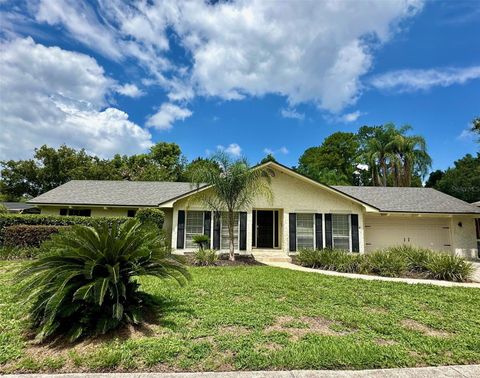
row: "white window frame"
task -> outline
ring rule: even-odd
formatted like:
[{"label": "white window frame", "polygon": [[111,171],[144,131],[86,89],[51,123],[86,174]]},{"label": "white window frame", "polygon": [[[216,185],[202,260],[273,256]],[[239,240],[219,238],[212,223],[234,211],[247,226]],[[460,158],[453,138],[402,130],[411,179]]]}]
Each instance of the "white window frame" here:
[{"label": "white window frame", "polygon": [[[227,250],[229,249],[228,245],[227,248],[223,248],[223,244],[224,240],[223,236],[223,230],[225,226],[227,229],[227,235],[228,233],[228,225],[226,222],[224,226],[224,218],[228,216],[228,212],[221,212],[220,225],[220,250]],[[237,216],[238,217],[237,222],[237,232],[235,235],[235,228],[234,231],[234,251],[238,251],[239,249],[240,226],[240,212],[234,212],[235,216]],[[228,239],[228,235],[227,238],[227,243],[229,243]]]},{"label": "white window frame", "polygon": [[347,220],[349,232],[348,239],[349,243],[348,251],[352,253],[352,235],[351,218],[351,214],[339,213],[332,213],[332,248],[336,249],[335,242],[335,237],[340,238],[347,238],[343,235],[338,236],[335,236],[334,231],[334,223],[333,218],[336,216],[347,216]]},{"label": "white window frame", "polygon": [[[296,251],[299,251],[300,249],[309,248],[315,249],[316,247],[315,243],[316,231],[315,213],[305,212],[297,212],[295,221],[296,231],[295,235],[296,241]],[[312,246],[310,247],[299,247],[298,238],[298,215],[310,215],[312,218],[313,224],[312,231],[313,235],[312,242]]]},{"label": "white window frame", "polygon": [[[195,245],[189,246],[188,243],[189,242],[188,238],[191,234],[191,236],[196,235],[203,234],[205,226],[205,222],[204,211],[198,210],[194,210],[192,211],[186,211],[185,214],[185,226],[184,245],[186,249],[191,249],[195,248]],[[200,233],[189,233],[188,230],[188,218],[190,213],[201,213],[202,225],[202,229]]]}]

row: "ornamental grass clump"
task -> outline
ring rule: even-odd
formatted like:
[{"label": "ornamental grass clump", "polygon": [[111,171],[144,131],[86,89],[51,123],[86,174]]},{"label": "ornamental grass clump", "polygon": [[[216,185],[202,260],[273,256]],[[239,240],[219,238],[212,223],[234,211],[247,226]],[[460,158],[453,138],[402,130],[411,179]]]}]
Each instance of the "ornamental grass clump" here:
[{"label": "ornamental grass clump", "polygon": [[153,297],[141,290],[137,278],[141,276],[153,276],[162,279],[172,279],[183,285],[189,277],[188,271],[178,258],[171,255],[165,236],[151,227],[142,226],[137,220],[131,219],[121,225],[73,226],[71,230],[54,235],[45,247],[49,251],[25,266],[16,277],[20,284],[20,296],[28,305],[28,316],[37,340],[41,341],[58,336],[64,336],[72,341],[86,336],[104,334],[124,324],[139,324],[142,320],[142,316],[156,307],[157,303]]},{"label": "ornamental grass clump", "polygon": [[435,279],[452,281],[463,282],[469,280],[472,276],[474,269],[472,264],[460,257],[448,254],[438,253],[429,260],[426,267],[428,277]]}]

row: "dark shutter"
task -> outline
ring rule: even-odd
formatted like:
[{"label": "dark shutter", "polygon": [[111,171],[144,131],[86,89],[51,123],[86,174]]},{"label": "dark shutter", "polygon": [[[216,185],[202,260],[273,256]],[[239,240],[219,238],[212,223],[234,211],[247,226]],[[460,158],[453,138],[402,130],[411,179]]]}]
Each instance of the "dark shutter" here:
[{"label": "dark shutter", "polygon": [[323,249],[323,237],[322,218],[322,214],[315,214],[315,231],[316,229],[315,236],[315,245],[316,249]]},{"label": "dark shutter", "polygon": [[332,224],[332,214],[325,214],[325,242],[326,248],[331,248],[333,247],[333,243]]},{"label": "dark shutter", "polygon": [[209,240],[208,247],[209,249],[211,245],[211,212],[209,211],[205,211],[204,214],[204,225],[203,232],[204,230],[204,235],[208,236]]},{"label": "dark shutter", "polygon": [[256,230],[257,216],[257,212],[258,211],[254,210],[252,212],[252,246],[255,247],[256,247]]},{"label": "dark shutter", "polygon": [[296,213],[289,213],[289,251],[294,252],[296,251]]},{"label": "dark shutter", "polygon": [[68,213],[68,209],[64,208],[60,209],[60,215],[62,216],[66,216]]},{"label": "dark shutter", "polygon": [[178,217],[177,238],[177,249],[183,249],[184,247],[185,224],[185,211],[183,210],[179,210],[178,213]]},{"label": "dark shutter", "polygon": [[240,212],[239,215],[240,219],[239,240],[239,250],[246,250],[246,246],[247,244],[246,240],[247,232],[246,234],[247,222],[247,213],[245,212]]},{"label": "dark shutter", "polygon": [[352,252],[359,252],[359,238],[358,219],[358,215],[356,214],[351,214],[351,225],[352,245]]},{"label": "dark shutter", "polygon": [[220,226],[221,224],[220,213],[216,212],[214,214],[213,239],[213,249],[218,250],[220,249]]}]

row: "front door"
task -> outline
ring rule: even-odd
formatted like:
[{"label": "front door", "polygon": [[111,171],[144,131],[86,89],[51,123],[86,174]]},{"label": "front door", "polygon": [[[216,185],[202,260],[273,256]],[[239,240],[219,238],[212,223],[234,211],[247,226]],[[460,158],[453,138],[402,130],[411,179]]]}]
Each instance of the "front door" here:
[{"label": "front door", "polygon": [[279,210],[254,210],[253,213],[253,246],[257,248],[275,248],[279,247]]}]

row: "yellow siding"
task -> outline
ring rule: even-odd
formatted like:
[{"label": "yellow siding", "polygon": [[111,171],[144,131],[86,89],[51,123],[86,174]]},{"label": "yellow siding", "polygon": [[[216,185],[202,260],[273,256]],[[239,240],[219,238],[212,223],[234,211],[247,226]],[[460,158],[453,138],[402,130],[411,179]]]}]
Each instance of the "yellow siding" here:
[{"label": "yellow siding", "polygon": [[[349,214],[353,213],[359,215],[359,239],[361,252],[363,252],[363,207],[355,202],[338,194],[329,192],[328,189],[324,189],[313,183],[300,179],[276,169],[274,169],[275,174],[271,181],[271,188],[273,195],[271,202],[262,197],[256,198],[252,206],[245,210],[247,214],[247,253],[252,252],[252,209],[276,209],[280,210],[280,232],[281,238],[280,242],[282,250],[287,254],[289,245],[288,232],[289,213],[293,212],[298,213],[340,213]],[[197,210],[205,210],[205,206],[191,197],[180,200],[174,204],[172,235],[172,247],[176,245],[177,226],[178,218],[178,210],[184,209]],[[184,248],[183,252],[191,252]]]}]

